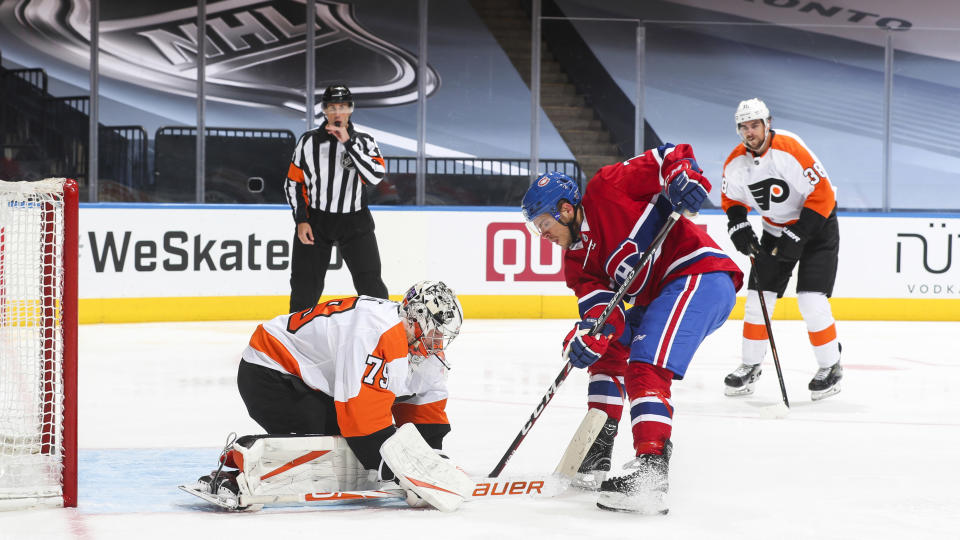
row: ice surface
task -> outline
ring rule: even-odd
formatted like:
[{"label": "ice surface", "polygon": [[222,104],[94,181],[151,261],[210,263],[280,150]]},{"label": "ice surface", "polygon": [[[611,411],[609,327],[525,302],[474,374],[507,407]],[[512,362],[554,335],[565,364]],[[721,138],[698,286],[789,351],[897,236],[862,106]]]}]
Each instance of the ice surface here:
[{"label": "ice surface", "polygon": [[[741,321],[730,321],[702,345],[685,380],[674,383],[674,453],[671,465],[670,515],[645,517],[597,510],[593,493],[574,492],[547,499],[517,498],[470,502],[451,515],[394,504],[269,509],[257,514],[226,514],[175,488],[209,471],[228,432],[256,433],[261,431],[247,416],[235,387],[235,372],[240,354],[257,322],[85,325],[80,327],[80,508],[0,512],[0,539],[291,538],[357,539],[564,538],[711,539],[715,538],[840,539],[960,538],[960,397],[960,356],[956,340],[960,323],[838,322],[845,370],[842,393],[813,404],[805,387],[817,369],[802,321],[774,321],[774,330],[792,408],[786,418],[764,418],[761,409],[781,399],[776,374],[769,356],[755,396],[732,398],[723,396],[722,378],[739,364]],[[495,466],[561,368],[560,343],[571,322],[556,320],[467,320],[448,354],[453,364],[449,410],[454,430],[445,441],[446,450],[470,475],[485,476]],[[574,370],[506,467],[503,476],[552,471],[585,411],[585,373]],[[614,451],[615,468],[631,458],[626,418]]]}]

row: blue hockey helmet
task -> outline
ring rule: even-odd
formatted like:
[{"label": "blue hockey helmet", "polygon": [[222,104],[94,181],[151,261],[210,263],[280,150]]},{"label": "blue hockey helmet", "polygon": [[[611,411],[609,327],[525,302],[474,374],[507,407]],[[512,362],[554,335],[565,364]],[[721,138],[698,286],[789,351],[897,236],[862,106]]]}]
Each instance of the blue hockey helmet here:
[{"label": "blue hockey helmet", "polygon": [[525,220],[531,221],[543,213],[548,213],[560,223],[561,219],[559,209],[560,202],[565,200],[575,207],[581,203],[581,195],[576,182],[565,174],[554,171],[539,176],[528,189],[522,200],[522,212]]}]

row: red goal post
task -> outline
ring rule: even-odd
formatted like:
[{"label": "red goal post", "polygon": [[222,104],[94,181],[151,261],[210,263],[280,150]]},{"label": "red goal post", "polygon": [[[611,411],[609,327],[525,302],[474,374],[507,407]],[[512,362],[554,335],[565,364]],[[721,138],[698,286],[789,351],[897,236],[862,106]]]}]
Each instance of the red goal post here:
[{"label": "red goal post", "polygon": [[77,334],[78,186],[73,179],[55,178],[28,182],[9,182],[0,180],[0,510],[38,506],[77,506]]}]

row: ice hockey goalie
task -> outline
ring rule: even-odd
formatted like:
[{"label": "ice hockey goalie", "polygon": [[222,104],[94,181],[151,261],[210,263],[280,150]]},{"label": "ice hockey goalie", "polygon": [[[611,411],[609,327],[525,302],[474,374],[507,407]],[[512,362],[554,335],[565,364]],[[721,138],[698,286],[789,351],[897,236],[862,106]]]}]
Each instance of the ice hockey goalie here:
[{"label": "ice hockey goalie", "polygon": [[450,428],[446,413],[448,360],[445,352],[462,325],[462,309],[453,292],[441,281],[421,281],[409,289],[400,303],[364,296],[335,299],[300,312],[281,315],[258,326],[242,356],[237,377],[238,389],[249,414],[270,436],[246,436],[227,444],[216,472],[183,489],[229,509],[284,502],[315,502],[323,494],[357,494],[364,499],[398,495],[394,491],[414,494],[408,501],[445,510],[454,510],[473,487],[465,475],[437,453]]}]

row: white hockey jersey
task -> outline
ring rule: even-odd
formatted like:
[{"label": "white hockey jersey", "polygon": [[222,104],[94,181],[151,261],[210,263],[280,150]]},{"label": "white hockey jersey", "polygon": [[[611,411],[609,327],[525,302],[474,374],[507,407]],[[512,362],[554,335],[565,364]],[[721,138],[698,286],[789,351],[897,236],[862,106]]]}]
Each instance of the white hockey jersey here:
[{"label": "white hockey jersey", "polygon": [[419,398],[400,407],[397,424],[433,418],[432,423],[448,423],[444,412],[447,395],[445,367],[438,357],[416,358],[411,364],[406,334],[397,302],[364,296],[331,300],[300,312],[279,316],[258,326],[243,354],[245,361],[300,377],[309,387],[334,397],[341,434],[346,437],[364,436],[393,425],[394,401],[397,396],[415,395]]},{"label": "white hockey jersey", "polygon": [[756,155],[741,144],[737,146],[727,159],[724,165],[721,194],[721,204],[724,211],[735,205],[756,209],[763,218],[763,229],[778,237],[782,227],[794,223],[799,217],[802,209],[806,207],[828,218],[836,204],[836,192],[828,177],[827,172],[816,156],[797,135],[785,130],[771,130],[771,146],[761,155]]}]

